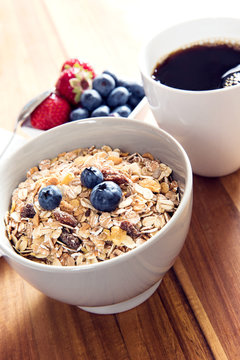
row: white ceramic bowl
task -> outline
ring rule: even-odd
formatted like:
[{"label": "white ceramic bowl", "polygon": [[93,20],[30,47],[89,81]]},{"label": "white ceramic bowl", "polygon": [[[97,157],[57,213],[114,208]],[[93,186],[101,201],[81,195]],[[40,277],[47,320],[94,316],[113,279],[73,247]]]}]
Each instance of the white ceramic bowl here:
[{"label": "white ceramic bowl", "polygon": [[[0,190],[0,226],[1,234],[0,248],[9,264],[27,281],[48,296],[63,302],[76,305],[87,311],[104,314],[121,312],[136,306],[146,300],[156,289],[167,270],[172,266],[184,243],[188,230],[191,216],[192,202],[192,172],[189,160],[185,152],[181,146],[175,139],[165,132],[152,126],[128,119],[104,118],[95,118],[63,125],[42,134],[30,141],[7,159],[1,163],[0,170],[1,185]],[[38,163],[43,159],[55,157],[58,153],[81,147],[87,147],[94,145],[98,147],[105,144],[131,152],[150,152],[156,157],[170,166],[174,171],[174,178],[178,180],[183,193],[180,205],[174,215],[161,231],[144,244],[119,257],[100,263],[75,267],[59,267],[40,264],[24,258],[17,254],[12,248],[5,234],[3,218],[9,206],[12,191],[25,177],[27,170]]]}]

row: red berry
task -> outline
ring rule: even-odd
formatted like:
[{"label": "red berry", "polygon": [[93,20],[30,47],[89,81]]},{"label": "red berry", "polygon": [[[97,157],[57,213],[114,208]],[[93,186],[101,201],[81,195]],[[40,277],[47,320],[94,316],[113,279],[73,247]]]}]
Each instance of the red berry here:
[{"label": "red berry", "polygon": [[54,127],[62,124],[68,121],[70,112],[71,111],[71,107],[67,101],[61,97],[54,93],[52,93],[49,97],[44,100],[31,114],[31,125],[35,128],[43,130],[47,130]]},{"label": "red berry", "polygon": [[80,67],[81,65],[83,69],[90,72],[92,77],[92,81],[96,76],[96,74],[93,68],[89,63],[81,62],[80,63]]},{"label": "red berry", "polygon": [[63,65],[62,64],[61,72],[67,69],[74,67],[80,67],[80,61],[77,59],[70,59],[66,61],[65,61]]},{"label": "red berry", "polygon": [[92,67],[89,63],[83,62],[75,58],[73,58],[64,62],[63,66],[62,64],[61,72],[63,72],[65,70],[72,68],[76,68],[88,71],[89,72],[92,79],[94,79],[96,75],[95,72]]},{"label": "red berry", "polygon": [[64,70],[61,74],[56,84],[56,88],[57,92],[71,103],[75,105],[79,103],[81,95],[85,90],[92,88],[92,79],[93,75],[88,66],[86,65],[82,66],[82,64],[79,68],[75,66],[71,68]]}]

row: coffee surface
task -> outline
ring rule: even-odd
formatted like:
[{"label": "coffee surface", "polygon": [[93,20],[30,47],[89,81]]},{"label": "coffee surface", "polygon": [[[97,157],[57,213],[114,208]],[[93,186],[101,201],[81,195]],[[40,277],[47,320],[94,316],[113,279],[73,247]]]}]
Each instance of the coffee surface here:
[{"label": "coffee surface", "polygon": [[167,86],[179,89],[200,91],[217,89],[222,87],[222,77],[226,72],[240,64],[240,46],[224,43],[205,43],[207,44],[195,45],[188,48],[178,50],[172,53],[161,63],[157,64],[152,74],[153,79]]}]

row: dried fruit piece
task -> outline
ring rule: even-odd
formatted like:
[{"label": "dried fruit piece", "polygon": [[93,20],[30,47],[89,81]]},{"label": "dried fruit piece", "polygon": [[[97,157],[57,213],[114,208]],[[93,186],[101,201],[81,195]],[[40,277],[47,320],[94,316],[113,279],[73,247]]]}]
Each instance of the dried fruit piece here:
[{"label": "dried fruit piece", "polygon": [[23,206],[22,207],[20,211],[20,214],[21,218],[33,218],[35,216],[36,212],[34,208],[33,204],[28,203]]},{"label": "dried fruit piece", "polygon": [[70,226],[73,227],[77,226],[78,221],[77,220],[74,216],[69,214],[69,213],[62,211],[58,209],[55,209],[53,212],[53,214],[56,220],[60,222],[61,224],[65,224]]},{"label": "dried fruit piece", "polygon": [[119,246],[126,237],[127,233],[126,231],[117,226],[113,226],[111,229],[111,240],[114,244]]},{"label": "dried fruit piece", "polygon": [[149,189],[153,192],[157,192],[156,193],[160,192],[161,187],[160,183],[156,180],[148,178],[146,178],[144,179],[140,181],[139,180],[139,185],[145,188]]},{"label": "dried fruit piece", "polygon": [[139,236],[140,236],[141,233],[139,231],[136,226],[129,221],[127,220],[125,220],[121,222],[120,227],[123,231],[124,229],[130,237],[135,238]]},{"label": "dried fruit piece", "polygon": [[65,229],[63,229],[61,234],[58,240],[65,244],[66,246],[72,249],[77,250],[81,244],[82,243],[80,239],[75,235],[74,235]]},{"label": "dried fruit piece", "polygon": [[63,184],[68,185],[74,178],[74,174],[72,173],[69,173],[65,174],[63,178],[61,180],[61,184]]}]

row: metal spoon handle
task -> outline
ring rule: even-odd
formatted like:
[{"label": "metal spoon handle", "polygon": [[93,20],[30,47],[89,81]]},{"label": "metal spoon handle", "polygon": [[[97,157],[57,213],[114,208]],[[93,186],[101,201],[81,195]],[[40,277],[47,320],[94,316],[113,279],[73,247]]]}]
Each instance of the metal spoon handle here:
[{"label": "metal spoon handle", "polygon": [[35,109],[38,105],[40,105],[53,91],[54,93],[54,89],[52,89],[44,92],[32,99],[23,107],[15,123],[13,131],[11,136],[8,142],[0,154],[0,159],[2,158],[11,144],[16,134],[19,125],[25,121]]}]

